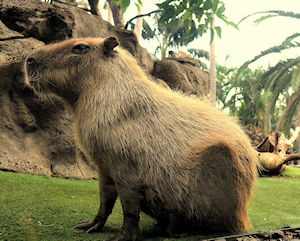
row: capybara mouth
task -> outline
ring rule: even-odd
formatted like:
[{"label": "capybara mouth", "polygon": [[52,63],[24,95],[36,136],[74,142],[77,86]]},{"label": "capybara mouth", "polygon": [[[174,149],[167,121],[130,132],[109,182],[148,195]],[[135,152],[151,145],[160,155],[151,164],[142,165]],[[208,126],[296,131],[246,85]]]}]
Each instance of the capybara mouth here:
[{"label": "capybara mouth", "polygon": [[38,82],[36,80],[30,79],[28,83],[29,83],[29,86],[33,89],[37,91],[40,90]]},{"label": "capybara mouth", "polygon": [[46,87],[48,82],[41,72],[35,71],[33,71],[27,68],[27,65],[25,71],[27,72],[25,80],[26,85],[30,87],[30,88],[34,90],[34,92],[40,93],[44,93],[48,92]]},{"label": "capybara mouth", "polygon": [[37,90],[39,89],[40,83],[39,85],[40,79],[40,75],[37,73],[33,73],[35,72],[29,71],[27,68],[27,75],[26,84],[30,87]]},{"label": "capybara mouth", "polygon": [[28,56],[25,61],[25,77],[26,75],[25,81],[27,85],[36,91],[40,92],[41,90],[41,84],[40,84],[44,78],[42,78],[42,72],[41,70],[42,64],[40,63],[34,58],[30,56]]}]

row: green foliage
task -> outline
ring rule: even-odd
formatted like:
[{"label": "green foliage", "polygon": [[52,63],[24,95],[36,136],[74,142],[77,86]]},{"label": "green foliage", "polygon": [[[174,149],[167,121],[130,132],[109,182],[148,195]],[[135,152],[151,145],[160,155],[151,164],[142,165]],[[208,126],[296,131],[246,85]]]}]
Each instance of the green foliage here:
[{"label": "green foliage", "polygon": [[207,61],[209,60],[209,53],[207,51],[200,49],[195,49],[191,48],[189,49],[188,50],[188,51],[191,56],[192,57],[196,59],[199,63],[202,68],[202,69],[207,70],[208,70],[208,68],[205,62],[202,61],[203,59]]},{"label": "green foliage", "polygon": [[[131,2],[131,0],[112,0],[115,2],[119,5],[120,3],[121,5],[122,9],[122,13],[123,15],[129,6]],[[142,6],[142,0],[135,0],[134,2],[135,6],[139,9],[139,6]]]},{"label": "green foliage", "polygon": [[[297,105],[300,101],[300,96],[295,94],[300,91],[300,57],[293,59],[289,59],[285,61],[281,61],[273,67],[272,67],[262,76],[260,80],[266,81],[264,102],[265,108],[263,126],[265,135],[267,135],[271,127],[272,122],[275,120],[274,116],[281,113],[275,108],[278,103],[284,99],[286,103],[286,111],[281,111],[284,115],[280,118],[276,128],[278,130],[282,129],[287,136],[296,113]],[[236,77],[237,79],[248,65],[269,54],[274,53],[279,53],[284,50],[300,47],[300,43],[296,39],[300,37],[300,33],[296,33],[286,38],[280,45],[275,46],[263,51],[252,59],[244,63],[240,68]],[[255,24],[259,24],[268,19],[279,16],[284,17],[289,17],[297,19],[300,19],[300,14],[297,13],[275,10],[264,11],[251,14],[243,18],[240,23],[253,16],[259,14],[265,14],[254,21]],[[290,105],[288,101],[294,101],[290,103]],[[290,96],[290,92],[292,92]]]},{"label": "green foliage", "polygon": [[253,13],[246,16],[239,21],[239,24],[244,21],[250,17],[254,16],[255,15],[268,14],[263,16],[255,20],[254,21],[255,24],[258,24],[266,20],[267,19],[274,17],[289,17],[297,19],[300,19],[300,15],[299,13],[289,12],[278,10],[271,10],[267,11],[262,11]]},{"label": "green foliage", "polygon": [[[217,17],[233,27],[237,28],[237,24],[230,22],[224,14],[225,10],[225,6],[223,2],[219,0],[164,0],[157,4],[156,4],[162,12],[156,16],[157,24],[156,28],[151,28],[148,24],[144,23],[145,28],[144,29],[143,38],[147,39],[152,38],[159,39],[158,35],[167,35],[161,42],[158,48],[162,51],[162,57],[165,57],[166,49],[163,47],[170,46],[179,46],[186,45],[199,36],[202,36],[210,28],[210,38],[212,42],[215,32],[220,39],[222,35],[222,32],[220,26],[213,27],[213,16],[217,16]],[[121,4],[124,12],[131,0],[113,0]],[[131,25],[132,29],[134,26],[132,23]]]},{"label": "green foliage", "polygon": [[[294,72],[298,72],[298,66],[300,62],[300,57],[293,59],[289,59],[285,61],[281,61],[273,67],[272,67],[260,78],[266,80],[265,92],[267,97],[265,99],[265,103],[264,126],[264,131],[266,135],[271,128],[271,120],[274,119],[275,107],[280,95],[287,100],[290,98],[288,91],[290,89],[292,77]],[[290,110],[293,111],[286,116],[289,118],[286,118],[284,123],[285,129],[285,134],[288,134],[291,124],[296,108],[296,105]],[[294,89],[293,93],[300,91],[300,89]]]},{"label": "green foliage", "polygon": [[[99,201],[98,192],[98,182],[95,180],[77,180],[58,178],[53,178],[6,172],[0,171],[1,194],[0,195],[0,240],[67,240],[73,241],[80,240],[102,240],[117,232],[121,229],[122,221],[122,211],[119,200],[115,206],[113,212],[104,228],[103,232],[89,234],[73,229],[74,225],[80,220],[85,220],[94,217],[98,208]],[[300,198],[300,178],[262,178],[257,181],[254,189],[254,193],[249,206],[249,213],[253,226],[253,231],[286,226],[300,226],[300,218],[298,214],[300,210],[299,202]],[[152,219],[142,213],[140,221],[142,240],[162,240],[162,238],[153,238],[153,231],[155,223]],[[201,236],[190,236],[184,238],[168,239],[163,240],[193,241],[205,237]],[[300,168],[294,168],[290,167],[287,173],[300,177]]]},{"label": "green foliage", "polygon": [[224,21],[224,22],[237,28],[237,25],[232,22],[230,22],[224,14],[225,10],[225,6],[223,2],[218,0],[183,0],[179,1],[175,0],[166,0],[156,5],[163,11],[160,18],[158,22],[166,26],[173,26],[180,21],[183,21],[184,26],[186,33],[186,38],[193,35],[196,30],[201,37],[209,28],[211,31],[211,42],[214,37],[215,31],[220,38],[221,36],[221,28],[219,27],[212,28],[213,15]]},{"label": "green foliage", "polygon": [[268,49],[263,51],[252,59],[248,61],[247,61],[241,66],[241,70],[245,68],[250,64],[265,56],[269,54],[275,53],[279,53],[284,50],[297,47],[300,47],[300,43],[296,41],[293,41],[295,38],[300,37],[300,33],[296,33],[286,38],[280,45],[274,46]]},{"label": "green foliage", "polygon": [[200,49],[192,49],[194,48],[190,49],[192,48],[188,49],[188,52],[193,56],[191,57],[200,58],[206,58],[204,59],[209,60],[209,53],[207,51]]},{"label": "green foliage", "polygon": [[256,126],[262,128],[263,121],[264,105],[263,101],[264,99],[264,93],[265,81],[259,81],[260,78],[265,71],[261,68],[257,68],[256,70],[252,70],[249,68],[245,68],[240,74],[238,68],[230,68],[217,64],[216,68],[217,76],[216,86],[217,91],[216,95],[218,104],[224,108],[229,110],[231,114],[238,117],[242,125],[247,125]]},{"label": "green foliage", "polygon": [[219,38],[221,38],[222,32],[220,27],[218,25],[217,27],[216,25],[215,30]]},{"label": "green foliage", "polygon": [[296,91],[290,98],[291,99],[289,105],[290,108],[287,111],[287,108],[283,114],[284,116],[283,123],[280,125],[282,126],[278,126],[279,128],[281,127],[282,130],[287,136],[290,131],[291,124],[293,120],[294,116],[295,118],[295,113],[297,113],[297,107],[299,103],[300,105],[300,97],[298,93],[300,92],[300,90],[299,88],[297,93]]},{"label": "green foliage", "polygon": [[[295,116],[297,104],[300,102],[299,94],[300,78],[293,77],[299,72],[300,57],[281,61],[274,66],[270,67],[266,70],[259,68],[252,70],[248,67],[244,68],[228,68],[224,66],[217,65],[217,97],[219,105],[229,110],[231,114],[237,116],[243,125],[255,126],[264,130],[266,136],[272,126],[278,125],[278,128],[283,130],[287,136]],[[286,113],[287,103],[292,104]],[[293,82],[293,86],[297,86],[297,89],[291,87]]]},{"label": "green foliage", "polygon": [[[184,24],[185,24],[183,20],[178,19],[174,21],[171,25],[166,26],[166,25],[160,23],[159,20],[161,17],[161,13],[157,13],[153,15],[153,19],[156,23],[153,28],[144,18],[143,20],[143,26],[142,35],[143,39],[156,39],[158,44],[157,48],[155,52],[156,54],[159,50],[161,53],[161,57],[164,58],[167,54],[167,50],[173,47],[185,46],[186,45],[198,37],[198,33],[196,30],[190,35],[187,34]],[[132,23],[130,23],[129,27],[133,30],[135,25]],[[195,26],[193,22],[193,29]]]}]

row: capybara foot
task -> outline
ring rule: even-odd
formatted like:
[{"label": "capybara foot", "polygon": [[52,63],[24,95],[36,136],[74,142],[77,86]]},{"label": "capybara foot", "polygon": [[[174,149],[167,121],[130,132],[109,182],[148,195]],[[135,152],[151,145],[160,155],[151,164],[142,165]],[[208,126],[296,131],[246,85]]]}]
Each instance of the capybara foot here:
[{"label": "capybara foot", "polygon": [[152,236],[156,236],[169,237],[169,234],[166,229],[165,225],[160,225],[162,224],[159,223],[155,224],[155,225],[152,230],[151,229]]},{"label": "capybara foot", "polygon": [[138,239],[138,235],[134,234],[127,234],[119,233],[117,234],[116,234],[104,240],[105,241],[137,241]]},{"label": "capybara foot", "polygon": [[85,232],[90,233],[102,231],[100,230],[102,229],[104,224],[99,220],[96,219],[96,218],[92,220],[83,221],[79,222],[80,223],[75,226],[76,229],[79,229],[88,230]]},{"label": "capybara foot", "polygon": [[167,231],[166,229],[167,236],[174,238],[179,238],[187,236],[187,234],[176,231],[178,230],[171,229],[168,227]]}]

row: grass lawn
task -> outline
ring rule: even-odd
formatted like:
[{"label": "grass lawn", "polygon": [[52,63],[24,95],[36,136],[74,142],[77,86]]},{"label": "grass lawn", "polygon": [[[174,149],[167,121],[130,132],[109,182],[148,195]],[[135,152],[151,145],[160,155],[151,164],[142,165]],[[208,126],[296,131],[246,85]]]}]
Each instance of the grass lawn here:
[{"label": "grass lawn", "polygon": [[[6,172],[0,171],[0,240],[40,240],[44,241],[49,240],[101,240],[120,230],[122,222],[122,214],[119,200],[116,204],[114,210],[107,223],[102,233],[86,234],[73,228],[78,221],[93,218],[98,209],[99,198],[98,197],[98,182],[94,180],[77,180],[58,178],[53,178]],[[255,186],[254,193],[249,206],[249,213],[253,226],[252,231],[283,227],[284,226],[300,226],[300,167],[288,167],[284,174],[294,176],[294,178],[289,177],[271,178],[259,178]],[[174,240],[176,239],[151,238],[150,234],[155,222],[150,218],[142,214],[140,224],[141,231],[143,240]],[[201,236],[192,236],[175,240],[195,240]]]},{"label": "grass lawn", "polygon": [[294,167],[290,166],[286,166],[284,171],[283,174],[284,175],[290,176],[291,177],[300,178],[300,166],[296,166]]}]

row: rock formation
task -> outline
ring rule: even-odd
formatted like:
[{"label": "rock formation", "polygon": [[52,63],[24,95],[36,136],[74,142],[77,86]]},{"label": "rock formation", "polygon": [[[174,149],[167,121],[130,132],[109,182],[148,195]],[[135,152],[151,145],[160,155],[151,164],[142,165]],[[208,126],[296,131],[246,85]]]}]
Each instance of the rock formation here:
[{"label": "rock formation", "polygon": [[24,85],[22,69],[24,57],[33,49],[48,43],[74,37],[99,37],[116,36],[123,47],[127,49],[137,60],[139,64],[152,79],[163,85],[201,96],[208,94],[208,74],[199,68],[195,60],[189,59],[167,59],[158,61],[142,47],[139,44],[135,35],[132,31],[120,29],[103,20],[100,16],[93,15],[79,8],[57,3],[51,4],[37,0],[0,0],[0,169],[5,170],[50,176],[60,176],[78,178],[97,178],[97,173],[93,164],[88,161],[76,147],[73,139],[72,116],[63,102],[59,99],[43,100],[36,97],[32,91]]}]

